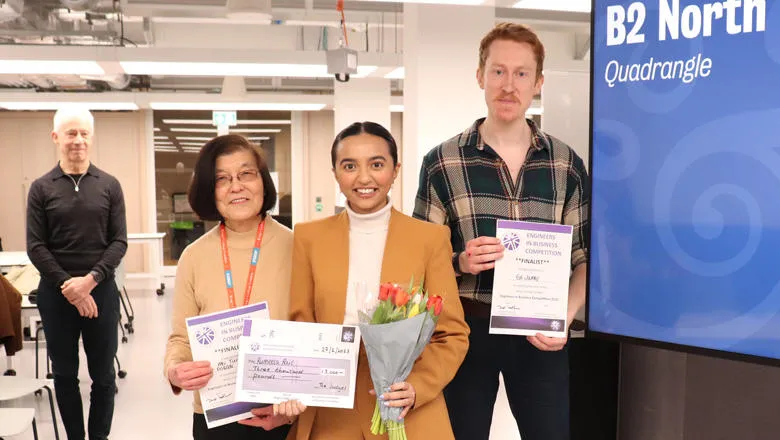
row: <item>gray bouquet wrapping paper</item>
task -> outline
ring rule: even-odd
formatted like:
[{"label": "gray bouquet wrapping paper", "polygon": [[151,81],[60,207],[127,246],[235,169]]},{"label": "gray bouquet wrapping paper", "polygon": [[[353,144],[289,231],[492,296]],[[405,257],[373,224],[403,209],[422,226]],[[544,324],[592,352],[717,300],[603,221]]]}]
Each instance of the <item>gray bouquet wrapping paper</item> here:
[{"label": "gray bouquet wrapping paper", "polygon": [[[399,321],[385,324],[370,324],[367,315],[362,314],[359,325],[367,356],[374,389],[378,397],[386,392],[392,384],[405,381],[411,372],[416,361],[420,356],[432,337],[437,323],[429,313],[422,313],[413,317]],[[382,421],[390,420],[400,422],[400,414],[404,409],[380,405],[380,410]]]}]

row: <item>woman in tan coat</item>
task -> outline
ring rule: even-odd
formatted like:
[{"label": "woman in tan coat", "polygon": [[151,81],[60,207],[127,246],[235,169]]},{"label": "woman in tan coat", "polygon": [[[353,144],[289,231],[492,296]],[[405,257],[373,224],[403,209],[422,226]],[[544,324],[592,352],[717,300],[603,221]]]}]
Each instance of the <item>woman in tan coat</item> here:
[{"label": "woman in tan coat", "polygon": [[[194,392],[193,438],[197,440],[230,438],[232,439],[282,440],[288,433],[290,419],[266,414],[270,409],[253,410],[255,417],[207,430],[199,392],[213,376],[213,366],[207,361],[193,361],[185,322],[187,318],[267,301],[271,319],[287,319],[288,309],[292,232],[268,215],[276,200],[276,191],[268,168],[259,148],[240,135],[227,135],[214,138],[205,145],[199,154],[188,196],[192,209],[203,219],[221,222],[186,248],[178,262],[172,316],[172,332],[169,337],[165,355],[165,374],[175,394],[187,389]],[[253,284],[247,288],[253,253],[258,240],[260,244]],[[223,259],[223,249],[227,250],[227,259],[233,282],[232,290],[227,287]],[[269,428],[269,423],[279,427],[269,431],[260,428]],[[239,408],[241,414],[247,410]]]},{"label": "woman in tan coat", "polygon": [[[368,122],[352,124],[336,137],[331,154],[334,174],[347,201],[346,210],[337,215],[295,227],[290,308],[290,320],[340,324],[356,324],[359,299],[355,292],[357,283],[365,283],[368,291],[376,293],[381,282],[401,283],[423,279],[427,290],[444,298],[444,309],[430,343],[416,362],[407,381],[393,385],[381,398],[391,406],[404,408],[406,430],[409,440],[454,439],[442,391],[453,377],[464,359],[468,346],[468,328],[465,322],[451,261],[452,251],[447,227],[416,220],[392,208],[388,194],[400,167],[396,144],[390,133],[380,125]],[[295,440],[355,440],[384,438],[370,434],[370,424],[376,402],[365,351],[361,346],[358,368],[354,409],[306,408],[298,402],[286,402],[279,407],[281,414],[299,417],[288,438]]]}]

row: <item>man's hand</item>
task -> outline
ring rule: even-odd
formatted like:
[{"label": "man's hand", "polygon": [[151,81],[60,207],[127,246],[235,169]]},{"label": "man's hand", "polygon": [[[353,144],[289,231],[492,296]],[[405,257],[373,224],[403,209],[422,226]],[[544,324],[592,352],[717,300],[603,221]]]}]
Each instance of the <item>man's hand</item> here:
[{"label": "man's hand", "polygon": [[568,340],[568,331],[578,311],[585,304],[585,290],[587,265],[584,262],[575,268],[570,278],[569,287],[568,314],[566,322],[566,337],[559,338],[545,336],[539,333],[535,335],[526,337],[530,343],[540,350],[545,351],[557,351],[563,349]]},{"label": "man's hand", "polygon": [[97,284],[91,274],[81,277],[74,277],[69,279],[62,284],[62,292],[68,301],[75,306],[78,303],[91,293],[91,292],[97,285]]},{"label": "man's hand", "polygon": [[544,351],[558,351],[562,349],[566,344],[568,340],[568,337],[564,337],[560,338],[556,337],[549,337],[538,333],[535,335],[529,336],[527,337],[528,341],[538,349]]},{"label": "man's hand", "polygon": [[90,295],[88,295],[75,304],[73,304],[79,312],[80,316],[88,318],[98,318],[98,309],[93,297]]},{"label": "man's hand", "polygon": [[468,241],[464,250],[459,256],[460,273],[467,273],[475,275],[483,271],[495,268],[495,261],[503,257],[504,247],[499,239],[495,237],[490,237],[482,236]]},{"label": "man's hand", "polygon": [[295,418],[288,417],[280,414],[274,414],[274,406],[267,406],[262,408],[255,408],[251,410],[253,417],[238,421],[239,424],[250,426],[258,427],[263,429],[269,431],[286,424],[291,424]]}]

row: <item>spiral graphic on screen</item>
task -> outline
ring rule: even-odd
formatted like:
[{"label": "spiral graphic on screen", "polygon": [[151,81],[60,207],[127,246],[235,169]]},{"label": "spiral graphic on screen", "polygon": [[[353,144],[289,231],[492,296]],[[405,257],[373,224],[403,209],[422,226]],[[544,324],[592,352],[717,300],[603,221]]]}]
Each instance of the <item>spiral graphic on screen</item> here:
[{"label": "spiral graphic on screen", "polygon": [[[696,128],[681,140],[668,154],[658,173],[655,189],[653,207],[657,232],[661,242],[671,258],[688,271],[703,276],[724,276],[737,271],[749,262],[759,246],[763,225],[761,208],[754,194],[744,184],[754,178],[750,175],[740,176],[740,181],[710,184],[700,191],[691,207],[690,217],[677,213],[671,215],[675,192],[684,190],[690,193],[692,188],[682,188],[679,184],[685,173],[699,161],[721,154],[741,155],[762,166],[777,179],[776,185],[780,187],[780,130],[777,123],[780,119],[780,109],[760,112],[748,112],[715,120]],[[717,249],[719,237],[726,223],[738,222],[747,227],[748,235],[741,249],[728,258],[717,261],[706,261],[687,252],[680,244],[672,228],[675,223],[695,225],[697,235]],[[747,222],[732,219],[735,213],[718,211],[712,202],[723,196],[737,198],[747,216]],[[765,139],[777,139],[777,144],[758,145],[754,142],[746,146],[743,131],[762,130]],[[695,185],[708,185],[700,180]],[[718,178],[718,174],[707,177]]]},{"label": "spiral graphic on screen", "polygon": [[209,327],[203,327],[205,328],[197,329],[195,337],[199,344],[206,345],[212,343],[215,337],[215,331]]},{"label": "spiral graphic on screen", "polygon": [[[681,105],[688,97],[692,92],[696,84],[696,79],[692,82],[687,84],[679,80],[675,87],[667,91],[654,91],[647,86],[645,81],[631,82],[626,84],[628,95],[637,107],[651,113],[662,114],[668,113]],[[689,54],[685,57],[654,56],[654,62],[665,61],[686,60],[699,54],[702,50],[702,45],[700,37],[699,38],[690,40]],[[644,45],[642,45],[633,53],[630,62],[640,64],[647,62],[650,57],[643,57]]]},{"label": "spiral graphic on screen", "polygon": [[[593,159],[594,171],[593,178],[597,180],[614,181],[624,180],[634,173],[640,161],[640,143],[639,138],[633,129],[625,123],[616,120],[606,119],[593,120]],[[609,144],[613,144],[621,150],[617,155],[608,154]]]},{"label": "spiral graphic on screen", "polygon": [[502,243],[508,250],[513,251],[519,248],[521,242],[520,238],[517,234],[513,233],[509,233],[502,238]]}]

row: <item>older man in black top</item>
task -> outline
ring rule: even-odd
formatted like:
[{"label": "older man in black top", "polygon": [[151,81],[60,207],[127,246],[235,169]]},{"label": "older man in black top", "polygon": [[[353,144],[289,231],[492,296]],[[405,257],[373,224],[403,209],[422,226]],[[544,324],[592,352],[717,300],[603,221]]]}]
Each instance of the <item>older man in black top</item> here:
[{"label": "older man in black top", "polygon": [[95,121],[89,111],[76,108],[66,108],[55,113],[52,139],[59,152],[59,163],[51,171],[34,181],[29,190],[27,213],[27,251],[30,259],[41,275],[38,293],[38,305],[51,358],[58,404],[69,440],[84,440],[85,434],[82,404],[78,378],[79,364],[79,337],[82,336],[89,374],[92,380],[88,425],[89,439],[106,439],[110,431],[116,388],[113,362],[117,347],[119,313],[119,295],[113,274],[127,250],[127,238],[124,197],[118,180],[90,163],[89,154]]}]

